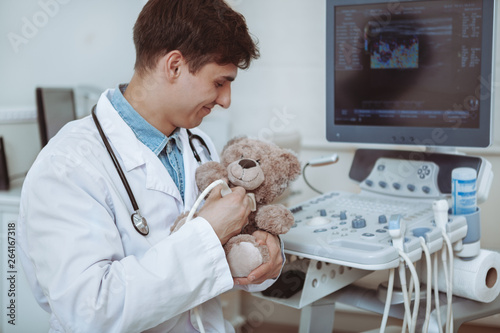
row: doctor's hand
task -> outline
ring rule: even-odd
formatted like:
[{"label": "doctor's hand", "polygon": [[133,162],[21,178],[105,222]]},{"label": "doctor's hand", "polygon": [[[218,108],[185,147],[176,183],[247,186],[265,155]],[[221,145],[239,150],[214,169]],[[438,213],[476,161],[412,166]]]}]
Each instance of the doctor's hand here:
[{"label": "doctor's hand", "polygon": [[270,257],[270,261],[261,265],[255,269],[245,278],[234,278],[234,283],[240,285],[255,284],[259,284],[269,279],[273,279],[278,277],[282,267],[283,261],[279,237],[264,231],[254,231],[252,235],[255,237],[257,242],[262,245],[266,245],[268,249]]},{"label": "doctor's hand", "polygon": [[221,186],[218,186],[213,189],[200,210],[197,215],[205,218],[212,227],[223,245],[232,237],[240,233],[242,229],[248,222],[248,216],[251,210],[250,200],[246,195],[246,191],[241,187],[231,188],[232,192],[221,198]]}]

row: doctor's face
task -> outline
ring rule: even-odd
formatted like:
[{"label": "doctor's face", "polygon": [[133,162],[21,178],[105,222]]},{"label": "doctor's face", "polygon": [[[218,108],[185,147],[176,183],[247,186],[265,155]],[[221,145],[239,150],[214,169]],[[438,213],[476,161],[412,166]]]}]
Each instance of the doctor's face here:
[{"label": "doctor's face", "polygon": [[177,92],[177,111],[175,117],[175,127],[192,128],[200,125],[204,117],[209,114],[214,106],[219,105],[224,108],[229,108],[231,101],[231,83],[236,77],[238,67],[232,64],[224,65],[219,65],[215,63],[209,63],[193,74],[189,72],[186,64],[182,71],[178,82],[179,84]]}]

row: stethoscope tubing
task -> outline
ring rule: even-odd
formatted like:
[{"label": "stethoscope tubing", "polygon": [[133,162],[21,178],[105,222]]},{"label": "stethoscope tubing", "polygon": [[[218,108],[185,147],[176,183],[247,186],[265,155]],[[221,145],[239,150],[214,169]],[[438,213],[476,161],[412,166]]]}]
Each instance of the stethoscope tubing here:
[{"label": "stethoscope tubing", "polygon": [[99,121],[96,116],[95,111],[96,106],[94,106],[91,113],[99,133],[108,152],[117,171],[130,199],[134,211],[138,211],[139,209],[137,202],[135,198],[125,175],[108,141],[105,137],[105,135]]},{"label": "stethoscope tubing", "polygon": [[185,129],[188,135],[188,140],[189,144],[194,156],[200,166],[202,162],[201,158],[195,148],[192,141],[194,139],[198,140],[201,146],[208,152],[208,156],[211,156],[211,153],[207,145],[203,139],[199,135],[193,134],[189,129]]}]

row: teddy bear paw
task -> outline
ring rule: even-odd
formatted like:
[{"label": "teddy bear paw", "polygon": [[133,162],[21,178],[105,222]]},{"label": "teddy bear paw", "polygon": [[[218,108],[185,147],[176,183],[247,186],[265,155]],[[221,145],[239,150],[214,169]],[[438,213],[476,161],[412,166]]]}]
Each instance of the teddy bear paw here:
[{"label": "teddy bear paw", "polygon": [[267,247],[258,244],[253,236],[244,234],[231,238],[225,245],[226,258],[233,277],[246,277],[256,268],[262,264],[269,261],[269,253]]},{"label": "teddy bear paw", "polygon": [[[263,258],[258,248],[257,248],[252,244],[248,242],[242,242],[232,248],[227,257],[232,276],[235,277],[245,277],[249,275],[252,270],[259,266],[263,263]],[[243,257],[246,260],[242,260]]]}]

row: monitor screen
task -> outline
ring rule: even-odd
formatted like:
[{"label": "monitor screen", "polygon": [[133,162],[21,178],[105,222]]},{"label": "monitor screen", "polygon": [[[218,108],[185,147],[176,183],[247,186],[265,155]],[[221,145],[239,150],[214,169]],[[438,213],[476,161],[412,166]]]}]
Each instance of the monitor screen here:
[{"label": "monitor screen", "polygon": [[69,88],[37,88],[36,91],[37,111],[37,115],[41,141],[41,146],[44,147],[53,136],[68,122],[76,119],[74,95],[73,89]]},{"label": "monitor screen", "polygon": [[492,123],[491,119],[492,105],[491,91],[494,33],[494,0],[452,0],[403,1],[361,0],[327,0],[327,103],[327,141],[342,142],[464,147],[486,147],[491,143]]}]

